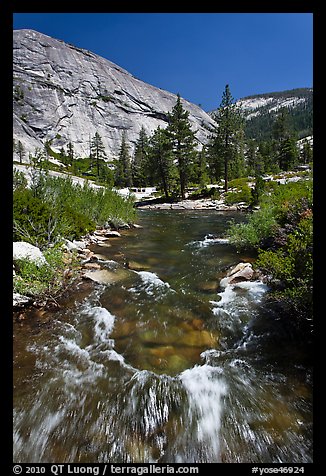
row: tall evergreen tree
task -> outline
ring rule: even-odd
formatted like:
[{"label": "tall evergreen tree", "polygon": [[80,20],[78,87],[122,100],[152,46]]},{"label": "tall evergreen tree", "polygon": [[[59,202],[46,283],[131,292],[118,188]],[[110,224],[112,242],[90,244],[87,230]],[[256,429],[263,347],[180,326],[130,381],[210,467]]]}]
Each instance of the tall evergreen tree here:
[{"label": "tall evergreen tree", "polygon": [[313,161],[313,150],[307,139],[303,142],[303,144],[302,149],[300,155],[300,161],[304,164],[308,164]]},{"label": "tall evergreen tree", "polygon": [[201,151],[198,151],[195,157],[194,164],[191,176],[190,176],[192,181],[197,184],[198,184],[200,188],[204,188],[209,181],[209,178],[207,169],[206,150],[205,146],[203,146]]},{"label": "tall evergreen tree", "polygon": [[131,164],[129,148],[127,141],[126,131],[123,130],[121,143],[118,160],[116,165],[115,184],[121,188],[128,187],[132,186],[131,167]]},{"label": "tall evergreen tree", "polygon": [[286,139],[291,136],[290,131],[289,114],[287,110],[284,108],[282,108],[273,123],[272,130],[272,134],[274,139],[279,143],[280,143],[285,139]]},{"label": "tall evergreen tree", "polygon": [[139,137],[136,143],[135,148],[133,159],[131,166],[132,182],[134,187],[145,187],[148,182],[148,154],[149,140],[143,125],[139,133]]},{"label": "tall evergreen tree", "polygon": [[229,85],[227,84],[224,90],[221,103],[214,118],[218,126],[214,140],[216,141],[216,147],[221,155],[215,158],[218,161],[222,159],[224,167],[224,179],[225,183],[224,188],[226,193],[228,191],[229,169],[233,170],[233,176],[237,176],[243,168],[243,155],[241,158],[241,142],[243,139],[243,129],[244,123],[240,108],[235,104],[231,94]]},{"label": "tall evergreen tree", "polygon": [[189,116],[189,112],[185,110],[182,105],[180,95],[178,94],[176,103],[172,110],[168,115],[168,120],[169,122],[166,130],[172,146],[172,152],[176,161],[179,175],[180,190],[182,199],[184,200],[189,178],[190,171],[194,157],[195,151],[195,134],[191,129],[191,125],[188,118]]},{"label": "tall evergreen tree", "polygon": [[67,154],[68,160],[70,165],[72,165],[74,160],[74,147],[72,143],[70,141],[67,146]]},{"label": "tall evergreen tree", "polygon": [[94,136],[91,141],[90,149],[91,153],[91,158],[93,158],[95,162],[97,174],[98,179],[100,175],[100,165],[101,161],[105,159],[107,157],[102,139],[99,133],[98,134],[97,130]]},{"label": "tall evergreen tree", "polygon": [[154,132],[154,133],[150,140],[149,158],[154,179],[156,183],[160,185],[163,189],[166,199],[169,200],[170,196],[171,181],[173,174],[173,157],[171,151],[171,147],[167,131],[159,127]]},{"label": "tall evergreen tree", "polygon": [[281,170],[288,171],[298,164],[299,153],[297,148],[295,139],[292,137],[283,140],[280,147],[279,154],[279,163]]},{"label": "tall evergreen tree", "polygon": [[22,163],[24,157],[26,152],[24,147],[21,141],[19,139],[16,146],[16,151],[18,155],[20,164]]}]

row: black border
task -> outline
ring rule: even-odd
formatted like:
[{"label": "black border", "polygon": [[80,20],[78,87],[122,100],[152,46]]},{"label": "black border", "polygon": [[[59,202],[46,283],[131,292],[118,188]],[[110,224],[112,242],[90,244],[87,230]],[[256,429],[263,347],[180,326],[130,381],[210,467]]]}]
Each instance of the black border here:
[{"label": "black border", "polygon": [[[323,223],[322,217],[323,205],[322,186],[319,182],[323,177],[323,157],[319,157],[321,149],[321,129],[325,124],[318,118],[322,113],[322,91],[320,69],[323,65],[322,54],[323,43],[320,37],[324,24],[320,2],[296,1],[246,1],[223,2],[213,11],[209,8],[186,12],[182,9],[171,8],[164,2],[164,8],[157,11],[148,8],[148,4],[134,3],[123,3],[123,10],[120,5],[109,3],[104,9],[100,2],[91,2],[91,9],[79,6],[74,7],[60,0],[52,3],[21,0],[0,3],[0,40],[2,47],[2,70],[0,75],[2,124],[1,131],[2,135],[1,159],[2,181],[1,185],[2,221],[2,263],[0,275],[0,288],[3,292],[1,345],[3,377],[2,384],[2,404],[3,416],[1,420],[2,437],[2,461],[0,468],[8,467],[10,471],[3,474],[12,474],[12,403],[13,399],[12,358],[12,260],[11,256],[12,242],[12,118],[12,34],[14,13],[196,13],[312,13],[314,24],[314,79],[313,83],[314,93],[314,210],[314,267],[315,271],[314,296],[315,320],[314,391],[314,463],[307,465],[296,465],[305,467],[305,474],[313,472],[322,461],[321,442],[322,438],[321,411],[323,407],[321,400],[323,394],[321,372],[324,374],[323,356],[318,351],[323,348],[319,340],[322,335],[322,323],[325,318],[320,297],[323,293],[321,277],[323,249],[323,229],[318,229]],[[239,474],[251,474],[251,468],[256,465],[235,463],[219,466],[223,475],[229,471],[234,472],[235,468]],[[278,465],[268,464],[258,465],[260,467],[277,467]],[[211,469],[205,465],[201,464],[202,470]],[[321,365],[322,370],[317,367]]]}]

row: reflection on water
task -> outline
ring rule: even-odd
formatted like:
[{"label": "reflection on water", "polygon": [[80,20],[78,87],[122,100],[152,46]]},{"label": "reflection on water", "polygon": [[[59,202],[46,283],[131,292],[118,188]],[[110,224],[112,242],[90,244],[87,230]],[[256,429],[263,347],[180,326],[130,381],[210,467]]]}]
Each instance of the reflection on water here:
[{"label": "reflection on water", "polygon": [[158,462],[162,463],[221,462],[312,462],[312,431],[310,370],[305,352],[283,332],[282,316],[264,302],[268,286],[258,281],[219,288],[219,282],[227,267],[253,257],[240,255],[227,241],[225,232],[229,219],[243,220],[243,215],[213,212],[141,211],[139,222],[144,228],[125,231],[122,238],[112,239],[110,247],[95,247],[110,278],[108,284],[82,283],[79,289],[59,312],[42,314],[32,313],[28,321],[15,327],[14,422],[14,462]]}]

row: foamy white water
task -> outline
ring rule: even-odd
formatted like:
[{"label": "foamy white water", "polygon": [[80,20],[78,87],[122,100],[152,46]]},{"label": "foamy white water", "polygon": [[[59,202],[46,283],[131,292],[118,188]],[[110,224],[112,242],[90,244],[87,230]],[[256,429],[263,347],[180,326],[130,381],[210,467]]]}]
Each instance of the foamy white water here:
[{"label": "foamy white water", "polygon": [[140,277],[142,282],[141,286],[130,288],[129,291],[134,292],[145,290],[148,295],[153,296],[156,291],[165,291],[170,289],[170,284],[161,280],[156,273],[145,271],[140,271],[136,272]]},{"label": "foamy white water", "polygon": [[196,366],[181,373],[180,378],[189,395],[190,406],[188,412],[189,420],[197,419],[197,434],[195,435],[198,441],[206,446],[208,458],[209,461],[216,462],[220,461],[220,457],[219,453],[220,447],[219,433],[221,424],[221,417],[223,409],[223,397],[227,392],[227,386],[221,377],[219,368],[205,364],[201,366]]}]

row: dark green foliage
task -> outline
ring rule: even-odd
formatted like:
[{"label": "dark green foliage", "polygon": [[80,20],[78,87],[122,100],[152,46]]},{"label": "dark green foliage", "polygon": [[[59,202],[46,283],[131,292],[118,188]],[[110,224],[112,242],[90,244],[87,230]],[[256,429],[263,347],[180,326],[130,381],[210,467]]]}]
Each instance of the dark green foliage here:
[{"label": "dark green foliage", "polygon": [[311,146],[307,140],[306,139],[303,143],[302,149],[300,153],[300,162],[303,164],[308,164],[312,162],[313,160],[313,151]]},{"label": "dark green foliage", "polygon": [[107,95],[102,95],[98,96],[98,99],[100,99],[105,102],[107,103],[108,102],[113,102],[114,100],[115,99],[111,96]]},{"label": "dark green foliage", "polygon": [[21,172],[16,169],[14,169],[13,174],[13,191],[25,189],[27,186],[27,180],[23,172]]},{"label": "dark green foliage", "polygon": [[131,163],[129,148],[127,141],[126,133],[127,132],[123,131],[121,143],[118,160],[116,164],[115,181],[115,185],[122,188],[132,186]]},{"label": "dark green foliage", "polygon": [[17,186],[13,196],[14,226],[14,241],[22,240],[43,248],[52,243],[59,242],[62,238],[75,239],[95,229],[96,225],[102,226],[112,220],[118,220],[126,222],[133,222],[136,215],[132,199],[126,200],[119,196],[113,191],[106,189],[95,189],[86,184],[82,186],[73,184],[71,180],[66,178],[54,178],[43,176],[36,189],[26,189],[23,184]]},{"label": "dark green foliage", "polygon": [[[302,138],[313,134],[313,93],[311,89],[303,88],[293,90],[259,95],[259,97],[271,97],[288,99],[290,97],[304,99],[306,100],[300,104],[296,104],[294,108],[288,107],[288,124],[289,132],[296,135],[300,138]],[[268,112],[270,106],[268,103],[266,106],[260,109],[260,114],[246,121],[245,126],[246,138],[253,138],[260,141],[264,141],[272,139],[273,124],[279,113],[279,111]],[[254,98],[258,96],[250,96],[244,99]]]},{"label": "dark green foliage", "polygon": [[149,149],[149,140],[145,131],[144,127],[142,125],[139,135],[135,148],[135,150],[131,167],[132,183],[134,187],[145,187],[149,182],[149,165],[148,161]]},{"label": "dark green foliage", "polygon": [[103,165],[103,160],[107,157],[106,154],[104,145],[101,137],[99,133],[97,132],[96,132],[90,143],[90,157],[92,164],[92,166],[96,166],[96,175],[98,179],[100,176],[100,168],[106,167],[104,162],[104,164]]},{"label": "dark green foliage", "polygon": [[13,95],[14,100],[18,102],[21,101],[23,101],[25,95],[23,90],[21,86],[20,85],[16,85],[14,88]]},{"label": "dark green foliage", "polygon": [[190,113],[184,109],[182,105],[180,95],[178,94],[176,103],[172,110],[168,115],[168,125],[166,132],[170,142],[172,153],[177,164],[179,179],[181,198],[184,199],[189,180],[191,174],[192,164],[195,157],[194,146],[195,148],[195,134],[191,129],[191,125],[188,118]]},{"label": "dark green foliage", "polygon": [[165,129],[158,127],[154,132],[154,133],[150,140],[149,159],[151,166],[150,172],[154,183],[160,185],[164,192],[165,198],[169,201],[174,173],[173,157],[172,154],[171,147],[168,135]]},{"label": "dark green foliage", "polygon": [[313,285],[312,281],[313,261],[313,208],[312,180],[281,185],[276,185],[271,195],[263,194],[260,200],[261,209],[251,215],[246,224],[231,225],[230,230],[230,241],[240,248],[250,247],[259,250],[256,266],[260,268],[270,276],[272,285],[278,284],[277,299],[286,300],[299,317],[312,319],[312,291]]},{"label": "dark green foliage", "polygon": [[294,138],[289,137],[283,140],[280,145],[279,154],[279,165],[281,170],[287,171],[291,170],[298,164],[299,158],[299,153]]},{"label": "dark green foliage", "polygon": [[26,241],[41,248],[50,243],[53,236],[52,230],[54,222],[54,217],[53,212],[49,204],[43,203],[41,199],[36,196],[34,196],[32,191],[28,189],[19,189],[14,192],[13,197],[14,232],[14,241]]},{"label": "dark green foliage", "polygon": [[256,178],[255,185],[254,189],[251,190],[251,204],[255,206],[256,205],[258,205],[263,194],[265,189],[265,183],[260,174]]},{"label": "dark green foliage", "polygon": [[198,184],[199,188],[203,188],[209,183],[209,179],[207,167],[206,152],[206,148],[203,146],[202,150],[196,153],[194,157],[193,166],[190,172],[190,180],[194,185]]},{"label": "dark green foliage", "polygon": [[[212,137],[210,143],[210,163],[214,170],[213,175],[218,179],[217,174],[223,169],[225,193],[228,191],[228,180],[243,175],[244,171],[243,140],[244,139],[243,130],[244,124],[240,109],[235,104],[228,85],[226,85],[220,106],[214,116],[217,126],[216,131]],[[215,157],[212,157],[212,152],[216,153]]]}]

